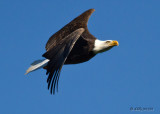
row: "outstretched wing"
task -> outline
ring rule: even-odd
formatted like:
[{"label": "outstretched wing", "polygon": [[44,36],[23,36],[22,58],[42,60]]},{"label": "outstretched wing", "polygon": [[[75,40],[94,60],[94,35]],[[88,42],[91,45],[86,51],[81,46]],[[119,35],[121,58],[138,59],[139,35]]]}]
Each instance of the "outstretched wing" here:
[{"label": "outstretched wing", "polygon": [[91,15],[95,10],[94,9],[90,9],[86,11],[80,15],[76,18],[66,25],[61,29],[50,37],[46,45],[46,50],[48,51],[54,47],[57,43],[58,42],[62,40],[64,38],[70,34],[74,31],[80,28],[85,28],[85,31],[86,32],[89,32],[87,31],[86,31],[87,29],[87,25],[89,18]]},{"label": "outstretched wing", "polygon": [[67,36],[62,39],[61,40],[61,41],[56,42],[56,45],[49,50],[44,54],[43,53],[43,57],[44,57],[50,60],[47,66],[47,73],[45,74],[49,74],[47,81],[48,85],[48,89],[50,89],[51,94],[53,93],[54,95],[56,86],[57,86],[57,92],[58,90],[58,82],[60,74],[60,72],[64,63],[67,58],[67,57],[72,49],[75,43],[80,36],[84,31],[86,29],[82,28],[80,28],[76,30]]}]

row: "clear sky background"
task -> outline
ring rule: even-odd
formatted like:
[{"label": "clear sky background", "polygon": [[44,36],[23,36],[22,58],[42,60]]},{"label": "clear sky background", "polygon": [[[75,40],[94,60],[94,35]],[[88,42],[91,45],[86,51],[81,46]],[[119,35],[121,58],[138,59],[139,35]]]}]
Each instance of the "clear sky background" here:
[{"label": "clear sky background", "polygon": [[[128,113],[144,114],[148,113],[155,114],[160,114],[160,0],[76,0],[14,0],[0,0],[0,78],[0,114],[130,114]],[[47,88],[47,76],[45,75],[46,71],[42,69],[25,76],[24,74],[26,70],[35,59],[42,59],[42,54],[45,53],[45,45],[49,37],[77,16],[90,8],[95,8],[95,11],[89,20],[88,27],[91,33],[100,40],[118,40],[120,45],[107,52],[98,55],[89,61],[81,64],[64,66],[62,70],[59,82],[59,92],[54,95],[51,95]],[[148,110],[143,112],[137,111],[130,111],[131,107],[153,108],[152,112]]]}]

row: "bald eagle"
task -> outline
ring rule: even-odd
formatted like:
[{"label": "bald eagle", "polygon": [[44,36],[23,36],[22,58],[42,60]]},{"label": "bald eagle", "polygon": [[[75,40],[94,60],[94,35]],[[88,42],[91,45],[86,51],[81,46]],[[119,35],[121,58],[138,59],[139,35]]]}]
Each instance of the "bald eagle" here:
[{"label": "bald eagle", "polygon": [[76,64],[85,62],[89,60],[97,54],[103,52],[107,51],[113,47],[118,45],[118,41],[112,40],[101,41],[94,37],[89,31],[87,25],[89,18],[91,15],[95,10],[96,9],[89,9],[73,20],[57,32],[50,37],[46,45],[46,51],[42,56],[46,58],[46,59],[34,61],[31,65],[26,72],[26,74],[27,74],[32,71],[36,70],[40,68],[43,68],[47,70],[46,75],[48,75],[47,81],[48,85],[48,89],[50,89],[51,94],[53,93],[54,95],[55,91],[56,87],[58,92],[58,82],[60,75],[61,70],[63,65],[70,64]]}]

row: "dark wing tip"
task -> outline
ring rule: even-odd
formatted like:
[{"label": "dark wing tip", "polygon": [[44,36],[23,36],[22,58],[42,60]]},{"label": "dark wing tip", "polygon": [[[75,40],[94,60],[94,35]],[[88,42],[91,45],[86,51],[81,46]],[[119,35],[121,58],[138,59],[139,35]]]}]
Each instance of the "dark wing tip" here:
[{"label": "dark wing tip", "polygon": [[90,11],[88,12],[92,13],[96,10],[93,8],[90,9],[86,11]]},{"label": "dark wing tip", "polygon": [[77,17],[72,21],[69,23],[76,23],[81,24],[81,26],[85,28],[87,25],[89,19],[91,15],[95,10],[96,9],[90,9],[86,11]]},{"label": "dark wing tip", "polygon": [[[48,87],[48,91],[49,89],[51,94],[55,94],[55,92],[56,88],[57,90],[58,93],[58,82],[60,74],[60,70],[56,70],[53,75],[52,73],[48,76],[52,76],[48,78],[50,79],[48,81],[47,79]],[[52,77],[53,77],[53,78],[52,79]],[[56,86],[57,86],[57,87],[56,87]]]}]

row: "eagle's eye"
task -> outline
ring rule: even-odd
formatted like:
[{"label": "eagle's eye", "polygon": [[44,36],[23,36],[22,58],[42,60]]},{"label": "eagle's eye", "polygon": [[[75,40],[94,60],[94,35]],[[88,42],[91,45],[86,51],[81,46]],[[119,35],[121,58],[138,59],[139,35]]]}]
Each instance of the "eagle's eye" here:
[{"label": "eagle's eye", "polygon": [[106,43],[110,43],[112,41],[106,41]]}]

